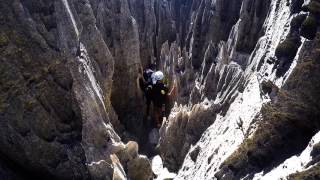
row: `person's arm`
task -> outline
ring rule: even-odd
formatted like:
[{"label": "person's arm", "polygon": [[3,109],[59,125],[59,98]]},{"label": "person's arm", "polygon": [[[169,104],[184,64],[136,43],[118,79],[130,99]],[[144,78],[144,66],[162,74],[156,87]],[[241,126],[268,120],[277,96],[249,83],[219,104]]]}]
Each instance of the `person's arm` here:
[{"label": "person's arm", "polygon": [[176,80],[174,80],[173,86],[168,94],[168,96],[174,96],[176,92]]},{"label": "person's arm", "polygon": [[140,87],[141,90],[144,91],[146,83],[146,81],[144,79],[143,75],[140,73],[138,73],[137,80],[137,86]]}]

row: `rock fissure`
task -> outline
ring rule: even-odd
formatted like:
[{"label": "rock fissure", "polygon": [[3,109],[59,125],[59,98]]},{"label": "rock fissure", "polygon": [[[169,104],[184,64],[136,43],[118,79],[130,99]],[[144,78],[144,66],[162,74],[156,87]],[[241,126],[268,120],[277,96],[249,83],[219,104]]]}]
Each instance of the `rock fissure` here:
[{"label": "rock fissure", "polygon": [[[2,0],[0,6],[0,179],[30,179],[40,177],[51,179],[131,179],[136,180],[167,179],[319,179],[319,158],[316,153],[319,142],[319,59],[320,0],[121,0]],[[146,98],[139,84],[144,69],[151,64],[156,64],[156,68],[164,73],[169,87],[175,90],[167,103],[165,120],[160,129],[153,129],[151,125],[154,120],[152,107],[150,117],[146,115]]]}]

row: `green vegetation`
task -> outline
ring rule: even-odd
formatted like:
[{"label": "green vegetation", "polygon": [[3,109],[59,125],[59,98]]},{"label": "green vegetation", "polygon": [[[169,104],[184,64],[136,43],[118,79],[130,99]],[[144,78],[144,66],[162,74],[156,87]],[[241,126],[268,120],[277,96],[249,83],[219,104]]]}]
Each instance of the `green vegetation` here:
[{"label": "green vegetation", "polygon": [[276,61],[277,68],[276,75],[279,77],[283,75],[290,67],[291,63],[292,63],[295,56],[301,44],[301,40],[300,37],[297,37],[293,36],[291,37],[287,37],[284,41],[280,43],[276,49],[275,54],[278,59],[277,63]]},{"label": "green vegetation", "polygon": [[276,49],[275,55],[276,53],[277,58],[285,58],[290,59],[292,60],[295,56],[298,49],[301,43],[301,42],[300,38],[294,37],[290,37],[284,40],[284,41],[280,43]]},{"label": "green vegetation", "polygon": [[29,111],[33,111],[31,110],[37,105],[37,101],[34,99],[25,99],[24,104],[24,106],[25,110]]},{"label": "green vegetation", "polygon": [[20,47],[24,47],[28,46],[27,39],[27,38],[19,34],[18,32],[14,31],[9,31],[8,33],[10,37],[10,38],[16,45]]},{"label": "green vegetation", "polygon": [[306,15],[304,14],[300,14],[292,18],[290,25],[292,27],[290,28],[299,29],[301,25],[306,18]]},{"label": "green vegetation", "polygon": [[311,155],[312,157],[316,157],[320,155],[320,143],[318,143],[315,145],[314,146],[312,150]]},{"label": "green vegetation", "polygon": [[6,100],[6,96],[5,96],[2,94],[0,94],[0,113],[3,113],[9,105],[10,104],[7,104]]},{"label": "green vegetation", "polygon": [[317,21],[315,17],[311,15],[311,16],[309,15],[304,21],[302,24],[300,32],[302,34],[300,35],[308,39],[310,39],[310,40],[315,38],[317,30]]},{"label": "green vegetation", "polygon": [[273,90],[274,88],[278,89],[276,85],[271,81],[270,80],[268,81],[263,81],[261,84],[261,89],[263,94],[270,94]]},{"label": "green vegetation", "polygon": [[320,164],[317,165],[305,171],[296,173],[289,176],[288,179],[291,180],[316,180],[320,179]]},{"label": "green vegetation", "polygon": [[0,48],[4,46],[8,45],[9,41],[9,40],[5,33],[1,32],[0,33]]},{"label": "green vegetation", "polygon": [[311,13],[319,15],[320,13],[320,1],[318,0],[311,0],[311,1],[310,3],[303,7],[303,10],[311,12]]}]

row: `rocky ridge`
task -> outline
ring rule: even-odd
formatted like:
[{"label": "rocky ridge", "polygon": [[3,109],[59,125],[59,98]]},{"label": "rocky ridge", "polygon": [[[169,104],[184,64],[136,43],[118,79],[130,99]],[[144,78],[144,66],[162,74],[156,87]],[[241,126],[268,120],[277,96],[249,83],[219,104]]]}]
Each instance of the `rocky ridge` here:
[{"label": "rocky ridge", "polygon": [[[143,67],[152,62],[156,62],[169,78],[170,84],[177,83],[177,94],[174,98],[175,104],[169,118],[160,129],[160,154],[167,168],[178,173],[177,179],[210,178],[227,179],[250,178],[280,178],[278,171],[284,172],[280,177],[301,178],[316,177],[318,168],[316,150],[305,149],[309,142],[314,148],[317,140],[318,124],[318,87],[319,31],[319,0],[285,0],[215,0],[75,0],[35,1],[5,0],[0,3],[0,98],[0,113],[1,125],[0,176],[9,179],[33,179],[39,177],[55,179],[149,179],[153,177],[150,162],[146,156],[139,155],[138,144],[129,140],[135,140],[141,145],[145,140],[142,109],[144,109],[143,96],[137,82]],[[294,155],[303,151],[311,156],[310,160],[301,160],[306,166],[295,166],[287,171],[280,168]],[[278,148],[283,144],[289,148]]]}]

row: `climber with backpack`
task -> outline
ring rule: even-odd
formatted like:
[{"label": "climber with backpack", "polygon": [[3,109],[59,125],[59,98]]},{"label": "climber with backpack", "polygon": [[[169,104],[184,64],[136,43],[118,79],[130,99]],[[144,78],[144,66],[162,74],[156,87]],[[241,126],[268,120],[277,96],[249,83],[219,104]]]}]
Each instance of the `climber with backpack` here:
[{"label": "climber with backpack", "polygon": [[164,79],[164,74],[160,71],[158,71],[153,74],[152,75],[152,82],[153,86],[152,91],[152,98],[154,114],[155,123],[157,128],[161,127],[162,119],[164,117],[166,100],[166,96],[168,92],[168,89],[166,85],[163,81]]},{"label": "climber with backpack", "polygon": [[146,109],[145,116],[143,120],[145,125],[148,127],[149,120],[151,119],[150,115],[151,103],[153,104],[153,114],[154,122],[155,126],[159,128],[162,124],[163,118],[167,116],[168,112],[169,108],[168,101],[169,103],[169,97],[175,89],[175,84],[174,84],[172,89],[169,93],[168,84],[164,75],[163,72],[159,71],[155,71],[156,66],[154,65],[156,64],[150,64],[147,68],[143,70],[143,76],[139,78],[139,83],[142,90],[144,94],[145,100],[146,98]]},{"label": "climber with backpack", "polygon": [[165,81],[165,77],[162,71],[157,71],[152,74],[152,98],[154,114],[155,123],[157,128],[160,128],[162,124],[163,118],[167,116],[166,114],[166,110],[170,107],[168,107],[168,99],[169,97],[175,89],[175,84],[174,84],[172,89],[169,93],[169,90],[167,82]]},{"label": "climber with backpack", "polygon": [[152,98],[152,76],[154,73],[156,65],[154,64],[150,64],[147,68],[143,70],[143,75],[139,80],[140,87],[144,94],[144,95],[146,102],[146,110],[144,120],[144,124],[148,123],[146,122],[149,117],[150,113],[150,109]]}]

